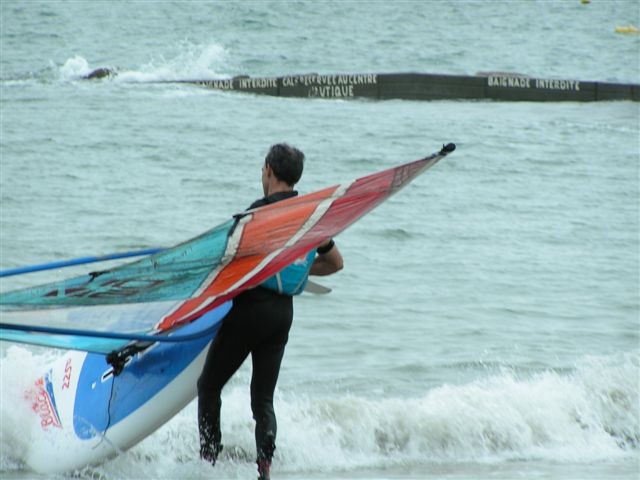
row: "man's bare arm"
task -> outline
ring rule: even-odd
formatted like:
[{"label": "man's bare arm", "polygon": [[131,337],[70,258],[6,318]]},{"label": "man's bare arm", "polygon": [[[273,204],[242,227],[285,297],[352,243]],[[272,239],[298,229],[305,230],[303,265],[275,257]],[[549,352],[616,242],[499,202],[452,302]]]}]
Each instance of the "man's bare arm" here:
[{"label": "man's bare arm", "polygon": [[[330,240],[319,247],[320,251],[314,260],[310,271],[310,275],[323,276],[329,275],[335,273],[343,268],[343,258],[338,248],[332,240]],[[333,243],[333,245],[329,250],[324,253],[321,253],[323,248],[326,248]]]}]

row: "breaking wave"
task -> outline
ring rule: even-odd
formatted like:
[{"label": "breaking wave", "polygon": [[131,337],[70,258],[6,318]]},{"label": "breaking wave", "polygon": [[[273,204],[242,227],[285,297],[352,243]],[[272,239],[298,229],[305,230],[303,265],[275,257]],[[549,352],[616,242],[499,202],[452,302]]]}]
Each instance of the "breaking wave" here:
[{"label": "breaking wave", "polygon": [[[279,438],[276,459],[280,471],[292,473],[358,471],[365,469],[419,468],[441,464],[497,463],[539,461],[578,463],[637,461],[640,440],[639,391],[640,357],[636,354],[620,354],[613,357],[583,357],[570,372],[545,371],[525,377],[508,371],[461,385],[442,385],[414,398],[366,398],[349,394],[320,398],[300,392],[279,392],[276,402],[279,421]],[[176,475],[201,476],[211,468],[199,461],[195,401],[189,406],[156,433],[117,459],[79,473],[81,477],[116,478],[127,472],[141,478],[172,478]],[[221,475],[242,476],[251,474],[254,468],[253,424],[250,411],[247,385],[228,386],[223,398],[223,442],[226,448],[217,467]],[[25,413],[15,409],[20,383],[12,368],[22,364],[19,377],[25,378],[25,365],[29,371],[44,362],[21,347],[11,347],[3,359],[2,400],[2,468],[5,472],[25,469],[20,454],[20,425]]]},{"label": "breaking wave", "polygon": [[228,62],[229,54],[226,48],[218,44],[197,45],[185,41],[179,48],[179,53],[171,57],[161,56],[151,60],[147,63],[130,69],[115,65],[91,65],[87,59],[77,55],[66,60],[59,70],[60,80],[74,81],[84,78],[98,68],[107,68],[119,74],[111,80],[119,82],[154,82],[199,79],[226,78],[220,72]]}]

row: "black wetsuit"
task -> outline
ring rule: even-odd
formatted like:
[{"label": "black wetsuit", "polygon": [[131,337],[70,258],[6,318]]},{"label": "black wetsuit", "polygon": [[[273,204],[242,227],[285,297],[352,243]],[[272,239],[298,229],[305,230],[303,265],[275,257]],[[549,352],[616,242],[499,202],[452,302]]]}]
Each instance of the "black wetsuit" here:
[{"label": "black wetsuit", "polygon": [[[271,459],[275,446],[277,427],[273,403],[273,396],[293,317],[293,304],[291,295],[282,295],[260,286],[237,295],[233,302],[233,307],[226,317],[208,352],[204,367],[198,382],[198,416],[201,452],[202,458],[214,462],[221,448],[220,413],[222,388],[242,364],[250,353],[252,357],[251,406],[256,425],[255,432],[258,459]],[[297,191],[277,193],[254,202],[249,208],[255,208],[295,196]]]}]

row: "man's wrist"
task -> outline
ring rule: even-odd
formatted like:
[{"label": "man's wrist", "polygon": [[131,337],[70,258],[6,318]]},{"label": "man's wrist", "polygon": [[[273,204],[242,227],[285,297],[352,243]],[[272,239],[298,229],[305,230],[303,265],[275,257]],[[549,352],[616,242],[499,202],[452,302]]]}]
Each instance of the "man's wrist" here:
[{"label": "man's wrist", "polygon": [[326,254],[334,248],[335,244],[334,240],[332,238],[327,245],[321,246],[316,249],[316,251],[319,255],[323,255]]}]

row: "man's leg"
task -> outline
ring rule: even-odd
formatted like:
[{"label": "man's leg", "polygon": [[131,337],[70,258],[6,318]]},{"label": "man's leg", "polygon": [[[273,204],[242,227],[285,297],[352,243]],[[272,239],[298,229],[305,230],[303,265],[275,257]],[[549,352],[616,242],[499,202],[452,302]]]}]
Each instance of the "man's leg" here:
[{"label": "man's leg", "polygon": [[221,396],[222,388],[242,364],[248,355],[249,351],[245,344],[232,326],[227,325],[228,320],[233,322],[233,318],[227,318],[222,326],[208,352],[203,370],[198,381],[198,420],[200,440],[200,452],[201,458],[215,464],[218,455],[222,448],[220,422]]},{"label": "man's leg", "polygon": [[263,460],[270,462],[274,452],[277,429],[277,425],[273,402],[273,398],[287,339],[285,338],[274,343],[270,343],[262,346],[252,352],[253,371],[251,385],[251,407],[256,424],[255,433],[258,461]]}]

